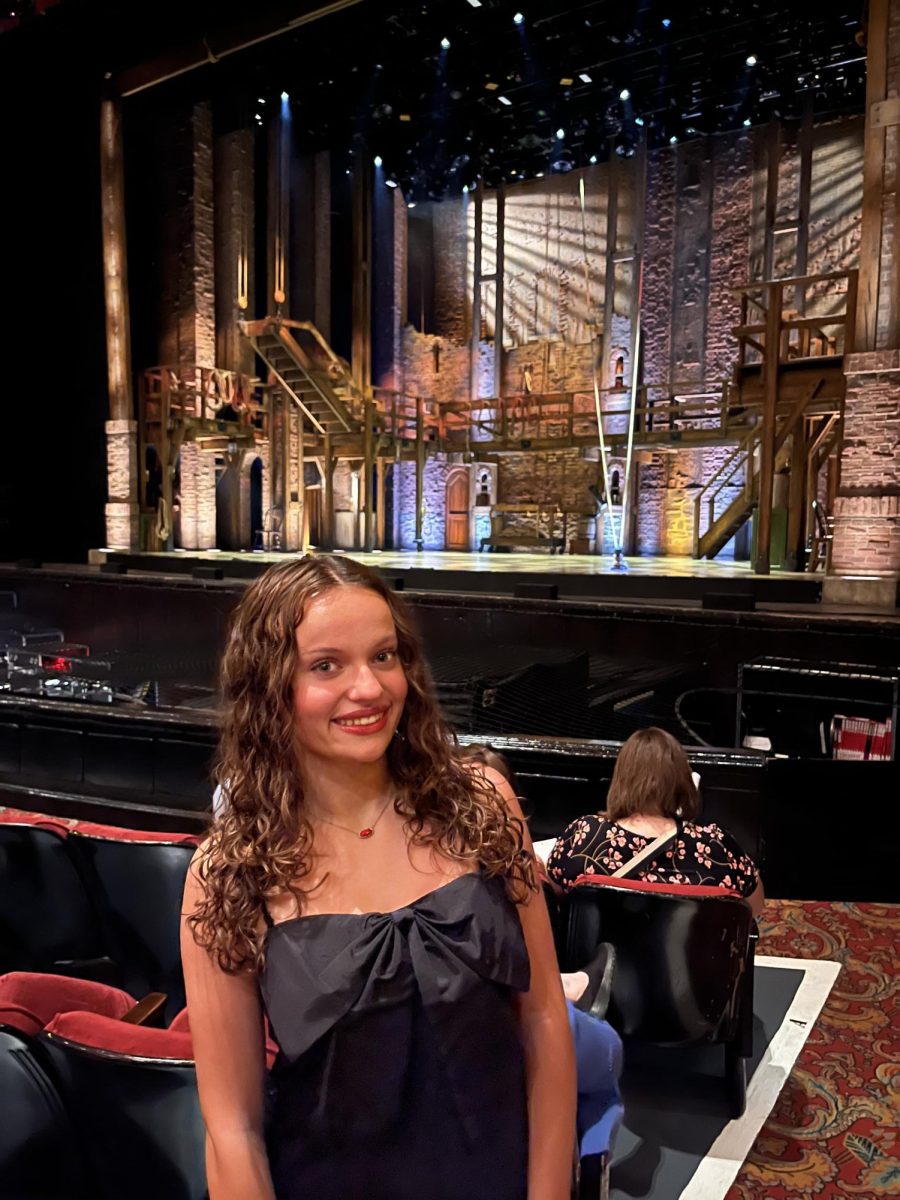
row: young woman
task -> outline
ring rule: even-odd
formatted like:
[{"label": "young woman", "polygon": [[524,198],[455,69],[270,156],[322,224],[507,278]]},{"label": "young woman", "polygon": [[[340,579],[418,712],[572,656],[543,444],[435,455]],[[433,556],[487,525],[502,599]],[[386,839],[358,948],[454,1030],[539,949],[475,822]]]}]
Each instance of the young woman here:
[{"label": "young woman", "polygon": [[[376,575],[348,559],[321,555],[275,566],[250,587],[235,612],[223,662],[225,713],[217,775],[228,797],[188,876],[181,948],[205,1125],[210,1200],[399,1200],[568,1200],[574,1141],[575,1083],[572,1046],[546,909],[536,887],[530,842],[515,795],[499,774],[461,762],[432,696],[421,652],[403,607]],[[281,1050],[267,1081],[264,1060],[264,1013]]]},{"label": "young woman", "polygon": [[647,881],[716,886],[747,898],[756,917],[761,913],[764,897],[757,867],[728,833],[714,823],[698,824],[699,797],[684,749],[669,733],[654,726],[634,733],[620,749],[609,788],[606,813],[586,815],[572,822],[555,844],[546,861],[549,879],[568,891],[583,874],[614,875],[660,837],[659,850],[637,864],[633,877]]}]

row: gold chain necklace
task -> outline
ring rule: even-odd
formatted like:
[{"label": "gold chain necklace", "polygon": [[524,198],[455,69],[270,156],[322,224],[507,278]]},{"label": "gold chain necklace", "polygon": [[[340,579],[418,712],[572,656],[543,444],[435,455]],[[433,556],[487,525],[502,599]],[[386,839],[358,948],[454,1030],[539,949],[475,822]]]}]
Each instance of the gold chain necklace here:
[{"label": "gold chain necklace", "polygon": [[376,818],[371,824],[359,830],[351,828],[322,816],[318,818],[321,822],[326,823],[349,833],[361,839],[366,840],[373,836],[377,825],[394,799],[394,795],[390,795]]}]

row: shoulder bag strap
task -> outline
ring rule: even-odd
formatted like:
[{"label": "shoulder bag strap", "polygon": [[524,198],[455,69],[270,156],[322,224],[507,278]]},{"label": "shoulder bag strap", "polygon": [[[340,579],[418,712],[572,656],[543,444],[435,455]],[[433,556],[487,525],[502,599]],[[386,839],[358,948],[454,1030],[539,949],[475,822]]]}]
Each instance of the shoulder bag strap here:
[{"label": "shoulder bag strap", "polygon": [[675,832],[662,834],[635,855],[609,877],[614,878],[631,878],[643,862],[654,857],[658,857],[659,853],[678,838],[681,830],[681,822],[676,822]]}]

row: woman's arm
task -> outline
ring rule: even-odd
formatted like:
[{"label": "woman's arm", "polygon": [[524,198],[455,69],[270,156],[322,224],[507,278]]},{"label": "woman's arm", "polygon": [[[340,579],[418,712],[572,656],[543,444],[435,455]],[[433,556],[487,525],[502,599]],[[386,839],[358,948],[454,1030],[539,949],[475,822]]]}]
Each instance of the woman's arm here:
[{"label": "woman's arm", "polygon": [[[570,1200],[575,1144],[576,1082],[574,1052],[549,919],[542,892],[531,893],[519,910],[531,966],[531,987],[518,1001],[524,1046],[528,1095],[529,1140],[528,1200]],[[531,842],[519,802],[506,780],[491,768],[482,768],[515,816],[522,820],[527,848],[531,851]]]},{"label": "woman's arm", "polygon": [[263,1137],[265,1057],[264,1024],[256,981],[251,972],[231,976],[222,971],[206,951],[197,945],[186,919],[202,901],[203,887],[196,870],[203,848],[194,857],[186,881],[182,916],[181,949],[189,1016],[202,1113],[206,1127],[206,1159],[209,1200],[275,1200]]}]

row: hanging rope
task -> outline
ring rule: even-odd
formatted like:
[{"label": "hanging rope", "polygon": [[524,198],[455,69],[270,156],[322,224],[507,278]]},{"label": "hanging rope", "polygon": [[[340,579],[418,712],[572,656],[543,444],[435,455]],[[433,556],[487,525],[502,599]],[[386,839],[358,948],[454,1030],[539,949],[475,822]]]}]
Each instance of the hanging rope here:
[{"label": "hanging rope", "polygon": [[[609,516],[612,539],[614,547],[620,550],[621,546],[617,533],[614,513],[610,502],[609,477],[609,467],[602,418],[599,382],[597,368],[597,337],[593,326],[591,331],[592,363],[592,382],[599,443],[601,469],[607,510]],[[584,178],[579,179],[579,195],[580,201],[586,302],[590,312],[590,293],[586,225],[586,210]],[[611,281],[607,281],[608,287]]]},{"label": "hanging rope", "polygon": [[159,542],[163,544],[167,543],[171,533],[171,525],[168,506],[164,498],[161,495],[158,500],[156,518],[156,536]]}]

